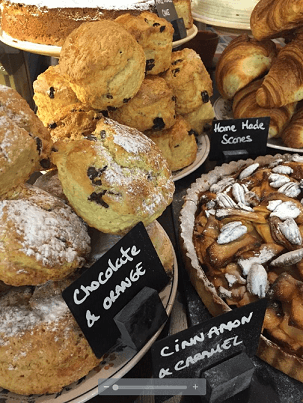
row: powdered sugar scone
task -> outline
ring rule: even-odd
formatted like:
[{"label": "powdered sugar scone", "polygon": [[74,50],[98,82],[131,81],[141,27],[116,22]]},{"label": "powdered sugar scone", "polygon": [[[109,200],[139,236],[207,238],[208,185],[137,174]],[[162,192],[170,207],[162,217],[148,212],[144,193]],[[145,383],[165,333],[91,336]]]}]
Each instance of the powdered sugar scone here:
[{"label": "powdered sugar scone", "polygon": [[72,104],[59,108],[53,116],[51,123],[49,125],[49,132],[55,147],[57,141],[69,141],[77,139],[81,139],[86,136],[91,134],[95,130],[98,120],[100,120],[107,111],[103,112],[103,113],[87,105],[77,102],[79,103]]},{"label": "powdered sugar scone", "polygon": [[208,102],[213,93],[213,88],[212,81],[199,55],[194,50],[187,48],[183,49],[172,53],[171,64],[168,70],[163,74],[163,78],[167,81],[168,85],[173,91],[176,98],[176,112],[182,115],[193,111],[198,108],[204,103]]},{"label": "powdered sugar scone", "polygon": [[137,93],[142,83],[145,76],[145,55],[143,49],[137,42],[134,37],[116,22],[107,20],[84,23],[67,37],[62,47],[60,54],[59,64],[61,73],[66,77],[79,100],[97,109],[116,108],[121,106]]},{"label": "powdered sugar scone", "polygon": [[80,379],[100,363],[101,359],[96,358],[87,341],[62,297],[61,293],[71,282],[74,278],[57,282],[49,281],[44,285],[36,287],[15,287],[0,299],[1,308],[0,313],[0,387],[7,389],[12,392],[22,395],[58,393],[65,386]]},{"label": "powdered sugar scone", "polygon": [[80,217],[91,226],[106,233],[121,234],[125,232],[141,221],[147,225],[157,218],[172,201],[174,190],[174,184],[171,173],[158,147],[147,137],[136,129],[127,127],[107,118],[98,121],[95,131],[85,139],[64,143],[57,143],[56,147],[58,151],[53,153],[53,162],[57,166],[59,178],[62,184],[63,190],[69,202]]},{"label": "powdered sugar scone", "polygon": [[[38,160],[40,164],[36,164],[35,169],[38,170],[49,168],[50,164],[49,157],[51,151],[52,143],[48,130],[43,125],[41,121],[37,117],[26,101],[15,89],[0,84],[0,112],[6,115],[13,123],[26,131],[36,145],[36,152],[38,155]],[[6,145],[6,153],[9,153],[9,149],[8,145],[9,143],[13,144],[13,138],[11,142],[7,136]],[[18,146],[20,147],[23,141],[20,139]],[[27,162],[31,165],[31,161]]]},{"label": "powdered sugar scone", "polygon": [[0,280],[7,284],[15,286],[42,284],[49,280],[60,280],[84,264],[90,251],[90,240],[85,223],[80,219],[68,205],[58,198],[37,187],[25,184],[14,191],[10,192],[7,199],[0,201]]},{"label": "powdered sugar scone", "polygon": [[33,83],[34,94],[33,98],[37,108],[37,115],[47,128],[53,120],[53,116],[61,107],[65,107],[70,104],[78,103],[79,101],[76,95],[72,89],[69,83],[60,72],[59,64],[54,66],[49,66],[44,72],[39,75]]},{"label": "powdered sugar scone", "polygon": [[301,309],[303,301],[303,243],[302,239],[303,221],[302,190],[303,160],[302,156],[285,154],[281,155],[259,157],[255,160],[238,161],[223,165],[204,175],[195,182],[188,191],[180,214],[181,245],[186,266],[192,282],[201,298],[211,314],[218,315],[262,298],[267,297],[269,302],[264,321],[258,352],[259,357],[281,371],[298,380],[303,382],[302,338],[303,332]]},{"label": "powdered sugar scone", "polygon": [[128,13],[119,16],[115,21],[122,25],[127,31],[131,33],[142,47],[144,51],[146,60],[146,73],[150,75],[157,75],[167,70],[170,65],[172,50],[174,30],[172,24],[163,18],[160,18],[157,14],[149,12],[143,12],[139,15],[135,16]]},{"label": "powdered sugar scone", "polygon": [[147,76],[144,80],[138,92],[130,101],[123,106],[110,113],[110,117],[122,124],[135,128],[141,131],[150,130],[148,129],[158,130],[167,129],[174,125],[176,116],[175,107],[175,98],[172,90],[168,86],[165,80],[158,76]]}]

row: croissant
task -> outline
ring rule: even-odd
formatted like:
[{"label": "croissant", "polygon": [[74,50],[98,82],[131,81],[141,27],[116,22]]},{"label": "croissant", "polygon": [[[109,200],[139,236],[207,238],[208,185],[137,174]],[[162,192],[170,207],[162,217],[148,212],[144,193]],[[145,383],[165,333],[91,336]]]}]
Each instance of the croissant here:
[{"label": "croissant", "polygon": [[279,52],[263,82],[261,86],[258,90],[256,96],[257,103],[262,107],[272,108],[282,106],[303,99],[303,36],[298,36],[298,37],[283,47]]},{"label": "croissant", "polygon": [[218,61],[215,73],[215,78],[218,90],[223,98],[232,99],[236,92],[255,79],[261,76],[268,71],[277,52],[276,46],[274,42],[270,40],[259,42],[245,34],[242,34],[231,41],[229,45],[223,51],[219,60]]},{"label": "croissant", "polygon": [[293,116],[292,118],[281,134],[281,138],[283,143],[288,147],[295,148],[303,148],[303,108],[300,108]]},{"label": "croissant", "polygon": [[259,79],[252,82],[237,93],[233,100],[233,106],[232,104],[234,118],[238,119],[256,117],[270,117],[270,121],[268,138],[279,137],[281,132],[288,123],[295,112],[296,102],[279,108],[263,108],[258,105],[256,101],[256,93],[262,83],[263,79]]},{"label": "croissant", "polygon": [[250,25],[253,36],[258,40],[262,40],[272,38],[282,37],[289,32],[303,25],[303,0],[260,0],[256,5],[252,11],[250,19]]}]

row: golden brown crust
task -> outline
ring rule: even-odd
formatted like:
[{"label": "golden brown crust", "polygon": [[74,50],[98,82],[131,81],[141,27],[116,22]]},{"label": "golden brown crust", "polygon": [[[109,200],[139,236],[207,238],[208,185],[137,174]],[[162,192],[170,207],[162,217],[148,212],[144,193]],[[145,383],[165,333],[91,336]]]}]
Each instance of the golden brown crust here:
[{"label": "golden brown crust", "polygon": [[212,81],[200,57],[193,49],[184,48],[181,50],[173,52],[170,67],[163,75],[169,86],[173,91],[176,98],[176,113],[181,114],[190,113],[199,107],[204,103],[208,102],[213,92]]},{"label": "golden brown crust", "polygon": [[37,107],[37,115],[46,127],[52,122],[55,114],[59,108],[79,102],[79,101],[69,83],[60,72],[60,68],[58,64],[55,66],[50,66],[42,73],[41,73],[33,83],[34,94],[33,98]]},{"label": "golden brown crust", "polygon": [[181,116],[189,123],[192,130],[199,135],[203,133],[204,129],[211,124],[215,116],[214,109],[210,100],[209,102],[203,103],[200,107],[189,113],[185,114]]},{"label": "golden brown crust", "polygon": [[216,84],[219,91],[223,98],[232,99],[235,93],[255,79],[261,76],[267,71],[268,71],[276,55],[276,47],[274,42],[270,40],[259,42],[246,34],[242,34],[231,41],[221,54],[216,67],[215,76]]},{"label": "golden brown crust", "polygon": [[70,203],[79,216],[91,226],[105,233],[122,234],[129,230],[140,221],[147,225],[157,218],[172,201],[174,186],[169,168],[158,147],[146,136],[135,129],[124,126],[110,119],[105,118],[99,120],[95,131],[86,139],[56,144],[57,152],[53,152],[53,160],[58,169],[58,173],[64,192]]},{"label": "golden brown crust", "polygon": [[254,8],[251,14],[250,24],[253,36],[258,40],[262,40],[272,38],[282,37],[291,31],[303,25],[303,0],[260,0]]},{"label": "golden brown crust", "polygon": [[[85,8],[85,3],[83,8],[55,8],[39,7],[32,5],[24,5],[21,3],[12,3],[9,1],[2,1],[3,10],[1,14],[1,25],[3,30],[10,36],[19,40],[42,44],[57,46],[62,46],[67,36],[75,29],[79,27],[82,23],[86,22],[102,20],[113,20],[122,14],[129,12],[134,15],[140,14],[140,10],[108,10],[97,8]],[[153,7],[150,7],[150,11],[153,12]]]},{"label": "golden brown crust", "polygon": [[295,111],[296,103],[289,104],[278,108],[263,108],[258,105],[256,101],[256,93],[263,81],[263,78],[252,82],[242,89],[237,92],[233,99],[233,103],[232,105],[234,118],[238,119],[256,117],[270,117],[268,138],[279,137],[283,130],[289,122]]},{"label": "golden brown crust", "polygon": [[100,111],[96,110],[89,106],[78,102],[79,103],[72,104],[59,108],[53,116],[53,118],[49,125],[49,132],[55,145],[57,141],[68,141],[80,139],[90,135],[95,129],[98,122],[103,116],[103,115]]},{"label": "golden brown crust", "polygon": [[166,20],[157,16],[155,13],[147,12],[142,12],[140,15],[136,16],[129,13],[119,16],[115,21],[122,25],[126,30],[134,36],[136,40],[142,47],[144,51],[146,59],[146,73],[148,74],[155,75],[164,72],[169,68],[170,64],[172,50],[173,36],[174,30],[172,24]]},{"label": "golden brown crust", "polygon": [[189,124],[182,116],[178,115],[175,123],[171,128],[160,131],[154,131],[152,130],[145,132],[150,139],[154,141],[161,151],[171,171],[176,171],[185,167],[194,162],[197,154],[197,144],[195,136]]},{"label": "golden brown crust", "polygon": [[173,0],[174,5],[178,16],[178,18],[183,18],[184,24],[186,29],[190,30],[193,26],[193,19],[191,7],[191,0]]},{"label": "golden brown crust", "polygon": [[257,92],[256,97],[257,102],[260,106],[269,108],[278,107],[301,100],[303,97],[303,37],[298,37],[286,45],[279,51],[278,55],[274,61],[260,88]]},{"label": "golden brown crust", "polygon": [[[300,187],[293,197],[288,196],[281,191],[277,192],[275,185],[264,187],[260,194],[264,193],[263,201],[258,202],[254,199],[250,199],[256,213],[267,217],[270,227],[271,235],[260,228],[269,224],[254,222],[248,223],[248,215],[242,211],[236,218],[228,214],[229,208],[225,208],[225,215],[217,215],[218,211],[213,203],[226,203],[229,199],[221,199],[220,194],[237,182],[249,186],[254,176],[254,172],[259,172],[257,180],[253,184],[255,190],[263,181],[283,180],[283,175],[290,175],[292,184],[298,184],[295,166],[302,168],[302,158],[297,155],[259,157],[255,162],[251,160],[235,162],[218,167],[207,175],[203,175],[188,191],[181,213],[181,245],[184,258],[191,280],[204,303],[213,315],[218,315],[231,309],[231,306],[243,306],[259,297],[247,294],[261,291],[262,268],[253,265],[249,259],[263,256],[263,266],[267,267],[269,287],[268,295],[270,302],[264,321],[264,332],[261,336],[258,353],[261,358],[273,366],[299,381],[303,380],[302,342],[303,338],[302,307],[302,292],[303,288],[302,277],[302,237],[294,238],[296,224],[302,231],[302,209],[300,203]],[[241,251],[235,263],[227,263],[226,267],[216,268],[209,265],[207,253],[209,248],[222,232],[222,227],[231,220],[241,220],[253,237],[266,239],[266,248]],[[291,200],[298,209],[295,220],[297,224],[288,222],[287,238],[292,242],[285,242],[286,235],[282,235],[280,226],[285,219],[289,220],[289,213],[284,216],[283,207],[278,214],[274,206],[275,202],[288,204]],[[197,239],[197,244],[200,242],[205,250],[199,261],[197,254],[201,252],[194,245],[192,238]],[[204,209],[209,209],[208,219],[204,213]],[[234,187],[233,199],[238,194]],[[208,229],[205,225],[211,218]],[[253,270],[253,274],[249,276],[249,270]],[[230,239],[228,245],[235,243]],[[200,223],[200,228],[197,224],[197,218]],[[212,207],[217,213],[211,212]]]},{"label": "golden brown crust", "polygon": [[168,86],[165,80],[158,76],[147,76],[144,80],[137,94],[128,102],[123,106],[110,113],[110,116],[115,120],[122,124],[135,128],[141,131],[152,129],[157,130],[167,129],[173,126],[175,122],[175,101],[172,90]]},{"label": "golden brown crust", "polygon": [[68,205],[58,198],[37,187],[29,185],[25,185],[8,195],[9,198],[0,202],[1,216],[0,231],[1,237],[0,248],[0,279],[7,284],[17,286],[42,284],[50,280],[61,280],[78,268],[83,266],[90,251],[90,238],[87,232],[87,227]]},{"label": "golden brown crust", "polygon": [[61,72],[69,82],[77,97],[80,101],[100,110],[110,107],[119,107],[137,93],[142,83],[145,76],[145,55],[143,49],[137,42],[134,37],[116,22],[107,20],[84,23],[67,37],[61,50],[59,64]]},{"label": "golden brown crust", "polygon": [[281,135],[282,140],[285,145],[292,148],[302,148],[303,146],[303,108],[300,108],[293,116],[291,120],[287,126],[284,130]]},{"label": "golden brown crust", "polygon": [[61,295],[62,290],[69,285],[71,281],[63,281],[56,283],[50,281],[46,285],[38,287],[33,290],[26,287],[22,288],[15,288],[1,298],[0,353],[1,360],[0,377],[0,386],[20,395],[56,393],[61,391],[63,387],[81,378],[98,365],[101,360],[96,357],[66,304]]}]

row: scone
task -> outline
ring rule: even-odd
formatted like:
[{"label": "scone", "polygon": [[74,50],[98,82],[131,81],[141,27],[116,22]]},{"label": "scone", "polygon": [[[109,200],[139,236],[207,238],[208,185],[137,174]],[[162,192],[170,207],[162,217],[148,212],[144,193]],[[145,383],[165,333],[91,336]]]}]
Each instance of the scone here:
[{"label": "scone", "polygon": [[108,118],[104,118],[98,121],[95,131],[85,139],[64,143],[56,144],[57,152],[53,152],[53,162],[57,166],[59,178],[62,184],[63,190],[69,202],[80,217],[91,226],[106,233],[119,234],[125,233],[140,221],[147,225],[157,218],[172,201],[174,185],[170,171],[158,147],[147,137],[135,129],[124,126]]},{"label": "scone", "polygon": [[[48,131],[37,117],[26,101],[15,89],[0,84],[0,110],[1,114],[5,114],[10,120],[20,128],[26,130],[29,136],[33,139],[36,144],[36,151],[37,149],[39,163],[36,168],[38,170],[46,168],[47,169],[50,165],[49,156],[51,151],[52,143]],[[8,131],[4,148],[8,153],[9,147],[11,142],[9,140],[10,133]],[[19,143],[20,149],[22,146],[22,140]],[[31,165],[31,161],[29,161],[29,165]]]},{"label": "scone", "polygon": [[223,98],[232,99],[235,93],[255,79],[265,74],[270,68],[277,53],[276,46],[274,42],[270,40],[258,41],[255,39],[250,37],[246,34],[242,34],[232,40],[222,53],[219,59],[216,67],[215,76],[216,83],[218,90]]},{"label": "scone", "polygon": [[156,75],[165,71],[169,68],[172,50],[173,38],[174,30],[172,24],[163,18],[158,17],[155,13],[145,11],[137,16],[127,13],[118,17],[115,21],[122,25],[126,30],[134,36],[136,40],[142,47],[144,51],[146,60],[146,74]]},{"label": "scone", "polygon": [[53,121],[53,117],[57,110],[70,104],[73,104],[79,102],[78,98],[72,89],[69,83],[60,72],[59,64],[54,66],[49,66],[44,72],[39,75],[33,83],[34,94],[33,98],[37,108],[37,115],[46,127]]},{"label": "scone", "polygon": [[22,287],[14,288],[0,299],[1,308],[0,313],[0,387],[7,389],[12,392],[22,395],[58,393],[65,386],[82,378],[91,370],[98,365],[102,359],[97,359],[61,295],[62,291],[70,284],[72,280],[63,280],[59,282],[48,281],[45,285],[34,287]]},{"label": "scone", "polygon": [[58,198],[32,185],[24,185],[9,194],[9,198],[0,202],[0,280],[7,284],[15,286],[43,284],[49,280],[60,280],[83,265],[90,251],[90,239],[88,235],[86,226],[67,204]]},{"label": "scone", "polygon": [[154,141],[161,151],[168,164],[171,171],[176,171],[189,165],[195,160],[197,153],[197,144],[194,132],[191,128],[190,124],[182,117],[179,114],[176,119],[176,123],[171,128],[160,131],[149,131],[145,132],[148,137],[153,141]]},{"label": "scone", "polygon": [[179,114],[184,114],[189,113],[200,107],[204,103],[208,102],[213,92],[212,81],[199,55],[194,50],[187,48],[173,52],[171,62],[170,68],[164,73],[163,77],[167,82],[168,86],[172,89],[176,98],[176,112]]},{"label": "scone", "polygon": [[205,129],[209,126],[210,126],[215,116],[214,109],[212,104],[211,101],[207,101],[209,102],[204,103],[199,107],[193,111],[186,114],[183,114],[182,117],[189,123],[192,130],[197,134],[202,134],[204,130]]},{"label": "scone", "polygon": [[175,122],[175,99],[172,91],[168,86],[165,80],[158,76],[147,76],[144,80],[138,92],[128,103],[121,107],[110,113],[110,117],[120,123],[137,129],[143,131],[150,129],[159,130],[172,127]]},{"label": "scone", "polygon": [[237,119],[257,117],[270,117],[269,129],[268,134],[268,138],[279,137],[295,112],[297,103],[295,102],[279,108],[263,108],[258,105],[256,101],[256,94],[264,79],[260,79],[252,82],[237,92],[233,99],[232,109],[234,118]]},{"label": "scone", "polygon": [[61,73],[66,77],[79,100],[97,109],[115,108],[121,106],[135,95],[142,84],[145,74],[145,56],[143,48],[139,45],[134,37],[115,21],[104,20],[84,23],[68,36],[61,49],[59,63]]},{"label": "scone", "polygon": [[98,121],[103,117],[103,113],[87,105],[78,102],[78,103],[60,107],[53,116],[52,120],[49,125],[49,131],[55,147],[57,141],[69,141],[77,139],[81,139],[86,136],[91,134],[94,131]]}]

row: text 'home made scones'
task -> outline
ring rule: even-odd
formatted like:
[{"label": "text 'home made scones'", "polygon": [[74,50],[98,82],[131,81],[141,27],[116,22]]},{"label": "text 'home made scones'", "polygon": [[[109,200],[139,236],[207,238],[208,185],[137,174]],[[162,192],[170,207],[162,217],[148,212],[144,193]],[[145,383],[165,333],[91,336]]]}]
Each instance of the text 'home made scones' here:
[{"label": "text 'home made scones'", "polygon": [[83,265],[90,251],[90,238],[87,232],[87,227],[66,203],[58,198],[37,187],[25,184],[9,194],[6,200],[0,201],[0,280],[7,284],[15,286],[42,284],[49,280],[60,280]]},{"label": "text 'home made scones'", "polygon": [[174,186],[170,170],[159,149],[149,138],[135,129],[124,126],[108,118],[100,119],[94,132],[82,140],[77,140],[66,143],[57,143],[56,147],[58,151],[53,153],[53,161],[58,169],[58,173],[64,192],[70,203],[79,216],[91,226],[103,232],[117,234],[125,232],[141,221],[147,225],[157,218],[172,201]]},{"label": "text 'home made scones'", "polygon": [[95,22],[85,23],[71,33],[67,38],[62,47],[59,62],[60,70],[69,82],[77,97],[81,102],[86,103],[95,108],[101,109],[105,109],[109,107],[120,107],[137,93],[142,83],[145,76],[145,56],[143,48],[138,44],[134,37],[119,24],[113,21],[104,20]]}]

